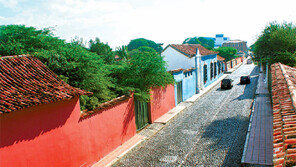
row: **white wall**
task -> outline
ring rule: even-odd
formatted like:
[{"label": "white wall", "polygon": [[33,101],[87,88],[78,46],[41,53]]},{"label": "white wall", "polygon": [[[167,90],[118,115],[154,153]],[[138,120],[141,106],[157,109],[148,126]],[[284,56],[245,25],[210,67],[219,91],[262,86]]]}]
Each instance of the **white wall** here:
[{"label": "white wall", "polygon": [[195,57],[190,58],[181,53],[169,46],[165,51],[163,51],[161,55],[165,58],[164,59],[167,63],[167,71],[173,70],[181,68],[184,69],[195,68]]}]

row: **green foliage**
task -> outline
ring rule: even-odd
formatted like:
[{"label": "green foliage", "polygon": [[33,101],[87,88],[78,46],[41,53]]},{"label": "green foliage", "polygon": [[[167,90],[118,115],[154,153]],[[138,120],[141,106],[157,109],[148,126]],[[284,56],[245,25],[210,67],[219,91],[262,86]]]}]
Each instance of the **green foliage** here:
[{"label": "green foliage", "polygon": [[286,51],[281,51],[283,52],[279,52],[278,51],[277,56],[274,57],[272,61],[272,63],[275,62],[280,62],[284,64],[292,66],[296,66],[296,52],[294,53],[293,53]]},{"label": "green foliage", "polygon": [[201,43],[198,39],[197,37],[188,37],[190,38],[186,38],[183,42],[183,44],[201,44]]},{"label": "green foliage", "polygon": [[49,50],[53,49],[58,46],[64,44],[64,40],[58,40],[57,38],[53,37],[52,36],[49,29],[37,30],[33,27],[26,27],[23,25],[17,26],[19,25],[10,25],[6,26],[0,26],[0,55],[17,55],[31,53],[42,49]]},{"label": "green foliage", "polygon": [[210,50],[212,50],[214,47],[214,42],[215,44],[214,40],[210,39],[207,39],[203,37],[198,37],[200,38],[194,37],[188,37],[190,38],[186,38],[183,42],[183,44],[200,44],[204,47]]},{"label": "green foliage", "polygon": [[[99,103],[116,97],[116,94],[111,90],[114,86],[109,76],[108,76],[110,72],[106,70],[104,62],[100,57],[95,54],[90,52],[79,44],[75,43],[67,43],[63,40],[57,38],[52,35],[48,29],[40,30],[36,30],[35,28],[15,25],[0,26],[0,55],[4,56],[9,55],[14,55],[27,54],[34,55],[52,70],[59,76],[72,86],[81,88],[81,89],[93,92],[93,96],[97,98]],[[97,105],[94,100],[90,103],[95,106]]]},{"label": "green foliage", "polygon": [[286,23],[280,24],[273,22],[275,23],[270,23],[264,30],[257,40],[254,45],[254,49],[255,57],[257,61],[262,61],[263,63],[267,63],[272,64],[277,62],[281,62],[288,65],[292,66],[296,66],[295,56],[296,52],[296,30],[295,26],[291,23]]},{"label": "green foliage", "polygon": [[237,53],[237,49],[230,47],[220,47],[216,49],[213,50],[219,52],[218,55],[226,59],[224,60],[227,61],[228,61],[233,59],[236,58],[235,54]]},{"label": "green foliage", "polygon": [[108,44],[103,44],[105,43],[100,42],[99,38],[96,38],[95,41],[91,40],[90,39],[89,45],[89,49],[92,53],[93,52],[102,57],[105,62],[105,63],[109,64],[113,64],[115,60],[115,58],[114,60],[115,55],[111,48]]},{"label": "green foliage", "polygon": [[116,49],[115,54],[122,60],[127,59],[127,47],[123,45],[124,46],[118,47]]},{"label": "green foliage", "polygon": [[155,49],[152,48],[147,46],[144,46],[140,47],[136,50],[139,50],[141,52],[149,52],[157,54]]},{"label": "green foliage", "polygon": [[123,64],[122,69],[117,72],[121,75],[119,82],[121,86],[129,89],[134,91],[136,96],[145,100],[148,100],[150,95],[149,92],[151,87],[163,86],[174,83],[174,80],[172,75],[166,72],[165,66],[165,62],[161,56],[157,52],[153,51],[151,53],[150,49],[146,50],[142,47],[143,51],[136,49],[129,53],[130,58]]},{"label": "green foliage", "polygon": [[90,97],[85,95],[84,95],[80,96],[81,111],[82,110],[86,110],[84,109],[91,110],[95,109],[95,108],[99,102],[98,98],[97,98],[94,96]]},{"label": "green foliage", "polygon": [[202,38],[204,37],[199,37],[198,39],[201,43],[201,45],[210,50],[214,48],[214,44],[215,44],[214,40],[210,39]]},{"label": "green foliage", "polygon": [[[56,73],[59,77],[72,86],[88,91],[93,92],[93,97],[81,96],[81,108],[91,110],[97,107],[98,104],[112,99],[120,95],[127,94],[131,90],[135,91],[135,95],[145,100],[149,100],[149,88],[156,86],[164,86],[174,82],[172,75],[166,72],[165,63],[162,57],[157,53],[162,49],[160,45],[154,43],[153,41],[145,40],[147,45],[140,45],[129,53],[124,45],[113,52],[109,45],[103,43],[97,38],[93,41],[89,41],[89,48],[86,48],[83,42],[83,39],[75,38],[72,42],[68,43],[54,36],[49,29],[38,30],[33,27],[27,27],[23,25],[8,25],[6,26],[0,26],[0,55],[4,56],[11,55],[29,54],[35,56]],[[119,56],[120,60],[115,61],[115,53]]]},{"label": "green foliage", "polygon": [[127,46],[128,50],[129,51],[133,51],[131,50],[138,49],[139,47],[146,46],[152,48],[156,51],[160,53],[163,49],[161,45],[156,43],[153,41],[142,38],[138,38],[138,39],[131,40]]}]

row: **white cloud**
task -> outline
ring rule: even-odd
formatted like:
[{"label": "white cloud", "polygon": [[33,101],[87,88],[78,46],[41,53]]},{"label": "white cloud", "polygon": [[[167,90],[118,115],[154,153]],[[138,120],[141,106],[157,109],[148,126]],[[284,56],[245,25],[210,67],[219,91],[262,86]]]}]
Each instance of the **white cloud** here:
[{"label": "white cloud", "polygon": [[[223,33],[232,39],[237,39],[247,40],[249,44],[254,42],[257,36],[269,22],[276,20],[281,22],[286,20],[287,21],[296,23],[296,13],[294,9],[295,4],[294,0],[284,0],[280,2],[273,0],[251,0],[247,1],[243,0],[181,0],[152,0],[148,2],[143,0],[128,0],[124,1],[114,0],[66,0],[64,1],[54,0],[45,2],[40,6],[21,8],[16,16],[4,19],[6,24],[24,24],[30,26],[34,26],[38,28],[55,27],[57,35],[68,40],[77,36],[82,37],[87,40],[99,37],[102,41],[107,42],[114,48],[121,45],[126,44],[132,39],[142,37],[167,44],[172,43],[181,43],[186,37],[199,36],[213,36],[217,33]],[[14,0],[5,1],[0,0],[0,3],[4,3],[8,6],[12,7],[15,5],[21,7],[21,2]]]},{"label": "white cloud", "polygon": [[18,4],[18,0],[0,0],[0,4],[3,4],[5,7],[10,8],[11,8],[11,9],[16,7]]}]

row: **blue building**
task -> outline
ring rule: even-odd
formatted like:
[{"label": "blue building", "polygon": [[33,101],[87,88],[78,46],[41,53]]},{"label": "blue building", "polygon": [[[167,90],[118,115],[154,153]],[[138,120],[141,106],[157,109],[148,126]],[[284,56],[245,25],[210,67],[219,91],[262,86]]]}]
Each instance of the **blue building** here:
[{"label": "blue building", "polygon": [[175,81],[175,103],[176,105],[181,102],[186,100],[196,94],[196,71],[193,67],[192,69],[188,69],[186,70],[180,69],[171,71],[174,77]]},{"label": "blue building", "polygon": [[199,92],[222,76],[225,68],[223,61],[225,59],[217,55],[217,52],[211,51],[198,44],[171,44],[166,47],[161,54],[164,58],[167,63],[167,70],[172,72],[176,82],[175,89],[176,99],[176,103],[186,100],[195,94]]},{"label": "blue building", "polygon": [[200,80],[201,88],[202,89],[208,86],[214,82],[220,77],[222,76],[225,68],[223,61],[226,60],[218,55],[207,55],[209,56],[204,56],[200,58],[200,71],[199,76],[201,76]]}]

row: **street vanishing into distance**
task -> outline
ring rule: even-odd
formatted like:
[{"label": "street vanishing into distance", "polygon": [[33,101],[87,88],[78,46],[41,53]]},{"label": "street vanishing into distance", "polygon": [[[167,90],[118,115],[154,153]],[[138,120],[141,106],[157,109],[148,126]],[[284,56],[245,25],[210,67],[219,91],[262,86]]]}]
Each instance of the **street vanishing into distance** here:
[{"label": "street vanishing into distance", "polygon": [[[141,166],[145,167],[150,166],[239,166],[243,152],[244,144],[249,122],[249,118],[253,99],[257,84],[259,69],[253,64],[244,64],[226,78],[233,79],[233,88],[228,90],[220,90],[220,83],[214,87],[211,91],[207,93],[188,108],[182,112],[165,125],[163,129],[150,138],[134,148],[112,166],[116,167],[124,166],[128,167],[135,166]],[[239,85],[240,77],[244,75],[250,75],[251,79],[251,84],[245,85]]]}]

